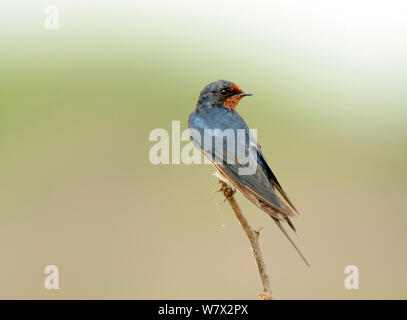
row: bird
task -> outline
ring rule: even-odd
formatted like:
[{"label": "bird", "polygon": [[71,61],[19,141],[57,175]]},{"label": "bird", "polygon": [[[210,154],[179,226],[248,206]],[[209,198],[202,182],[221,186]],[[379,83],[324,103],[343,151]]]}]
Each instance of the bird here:
[{"label": "bird", "polygon": [[[310,266],[307,260],[291,238],[283,226],[285,223],[296,233],[294,225],[290,219],[299,214],[269,166],[262,149],[246,123],[236,110],[239,101],[244,97],[253,95],[244,91],[240,86],[233,82],[225,80],[219,80],[207,84],[200,93],[198,101],[195,108],[188,118],[188,125],[190,132],[190,137],[194,146],[200,150],[211,162],[217,170],[215,174],[220,181],[233,186],[255,205],[271,217],[308,267]],[[251,171],[247,169],[252,159]],[[216,139],[221,142],[216,143]]]}]

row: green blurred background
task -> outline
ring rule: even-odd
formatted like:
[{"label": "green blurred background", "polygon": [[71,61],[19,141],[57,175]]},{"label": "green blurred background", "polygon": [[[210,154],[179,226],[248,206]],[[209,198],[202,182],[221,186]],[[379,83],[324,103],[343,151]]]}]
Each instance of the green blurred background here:
[{"label": "green blurred background", "polygon": [[[239,194],[237,198],[253,228],[263,227],[261,245],[271,278],[274,295],[277,299],[348,299],[407,298],[406,252],[407,130],[407,39],[406,4],[402,1],[160,1],[53,1],[59,11],[59,30],[44,29],[44,11],[47,1],[3,1],[0,13],[1,46],[0,107],[0,298],[238,299],[255,299],[261,285],[247,239],[231,210],[220,195],[210,193],[218,186],[209,165],[151,165],[147,154],[154,143],[147,139],[154,128],[170,129],[172,120],[180,120],[183,129],[204,85],[219,78],[234,81],[255,95],[242,101],[237,109],[252,128],[258,129],[258,138],[272,167],[301,214],[295,221],[299,236],[295,239],[313,266],[307,268],[271,220]],[[60,272],[60,290],[44,289],[44,267],[51,264],[57,265]],[[361,289],[349,291],[344,288],[345,265],[359,266]]]}]

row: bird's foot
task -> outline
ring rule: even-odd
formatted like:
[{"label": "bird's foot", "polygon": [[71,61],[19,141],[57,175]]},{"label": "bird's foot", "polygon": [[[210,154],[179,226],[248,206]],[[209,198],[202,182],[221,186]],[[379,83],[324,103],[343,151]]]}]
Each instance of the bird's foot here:
[{"label": "bird's foot", "polygon": [[213,191],[214,193],[218,192],[222,192],[223,193],[225,197],[224,201],[229,200],[231,200],[235,193],[236,193],[236,189],[234,189],[231,187],[225,182],[221,180],[219,180],[219,182],[221,185],[222,186],[218,189]]},{"label": "bird's foot", "polygon": [[224,201],[229,200],[231,200],[236,192],[237,191],[236,188],[234,189],[228,186],[223,191],[225,197]]}]

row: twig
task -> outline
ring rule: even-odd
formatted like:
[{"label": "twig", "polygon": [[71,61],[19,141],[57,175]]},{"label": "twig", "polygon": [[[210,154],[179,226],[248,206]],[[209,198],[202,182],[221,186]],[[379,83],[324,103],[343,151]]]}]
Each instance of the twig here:
[{"label": "twig", "polygon": [[261,229],[255,230],[249,225],[240,208],[234,197],[235,191],[230,188],[225,182],[221,181],[222,187],[218,190],[224,193],[225,198],[229,203],[250,241],[252,249],[258,268],[261,279],[263,286],[263,292],[258,294],[263,300],[272,300],[272,294],[270,281],[267,273],[266,268],[258,240],[260,233]]}]

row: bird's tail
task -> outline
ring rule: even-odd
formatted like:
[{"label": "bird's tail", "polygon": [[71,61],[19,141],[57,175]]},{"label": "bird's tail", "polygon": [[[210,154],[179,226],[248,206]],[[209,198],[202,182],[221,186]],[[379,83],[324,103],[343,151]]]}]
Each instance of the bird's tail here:
[{"label": "bird's tail", "polygon": [[283,227],[280,221],[277,219],[273,217],[272,217],[275,222],[280,229],[292,245],[303,260],[308,267],[310,267],[310,265],[307,260],[298,248],[294,242],[290,237],[286,231]]}]

